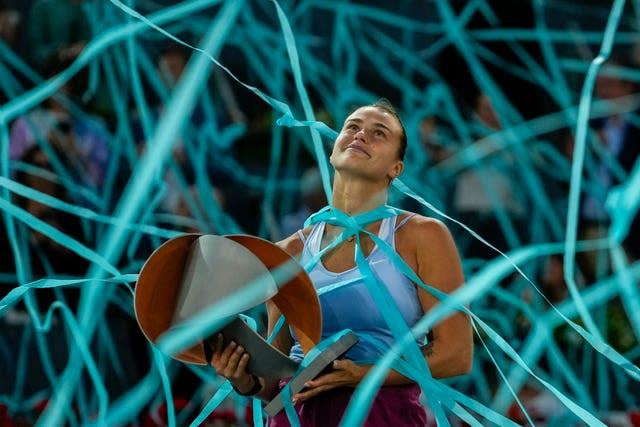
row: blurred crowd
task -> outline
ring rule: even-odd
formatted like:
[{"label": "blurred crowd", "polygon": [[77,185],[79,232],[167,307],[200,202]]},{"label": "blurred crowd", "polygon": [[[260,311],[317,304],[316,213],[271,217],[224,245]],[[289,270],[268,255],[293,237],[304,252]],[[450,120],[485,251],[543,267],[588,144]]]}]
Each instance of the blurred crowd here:
[{"label": "blurred crowd", "polygon": [[[492,95],[478,88],[459,99],[470,134],[462,141],[451,123],[434,114],[423,118],[408,133],[418,135],[413,148],[413,179],[438,184],[430,189],[444,212],[466,225],[494,247],[488,246],[457,225],[451,225],[469,277],[496,256],[542,240],[532,224],[545,223],[544,216],[566,220],[569,191],[569,173],[574,154],[575,128],[570,127],[545,134],[533,141],[517,141],[527,152],[527,166],[517,150],[505,149],[511,137]],[[207,89],[214,96],[199,98],[163,171],[153,224],[170,229],[197,233],[244,232],[278,240],[301,228],[306,218],[327,203],[320,172],[311,154],[299,150],[286,166],[276,189],[247,183],[265,184],[268,172],[274,119],[266,108],[261,112],[238,101],[238,88],[216,67]],[[114,211],[141,157],[151,148],[155,126],[165,113],[166,101],[187,68],[193,51],[172,41],[148,45],[154,61],[155,78],[144,84],[146,99],[128,102],[126,111],[118,111],[108,79],[96,79],[92,67],[84,67],[40,104],[16,117],[9,125],[9,176],[20,184],[59,201],[109,216]],[[605,106],[591,122],[579,212],[578,239],[591,240],[606,239],[612,215],[605,203],[610,190],[628,177],[640,153],[640,122],[638,118],[638,84],[615,70],[639,68],[630,51],[614,55],[595,85],[594,98]],[[19,95],[58,76],[72,65],[93,37],[91,22],[82,0],[37,0],[29,2],[0,0],[0,46],[5,58],[15,53],[34,76],[0,82],[0,103],[6,104]],[[21,280],[27,282],[46,277],[81,277],[88,271],[88,260],[45,231],[54,228],[85,247],[96,248],[105,228],[31,197],[14,195],[12,200],[28,221],[9,222],[5,216],[0,231],[0,297]],[[124,357],[131,374],[126,378],[108,377],[113,395],[119,395],[150,368],[145,338],[137,331],[129,312],[112,306],[108,318],[120,347],[134,349]],[[547,301],[557,305],[569,297],[562,254],[554,254],[539,261],[533,276]],[[583,289],[612,274],[613,266],[607,248],[579,251],[576,268],[578,286]],[[638,346],[621,301],[615,300],[605,307],[608,322],[603,335],[621,353]],[[0,346],[24,342],[23,327],[30,322],[21,304],[1,319]],[[118,268],[135,273],[159,241],[142,237],[133,250],[123,255]],[[0,395],[15,392],[17,353],[0,352]],[[75,311],[79,289],[38,290],[35,304],[44,312],[52,301],[64,299]],[[637,214],[622,245],[629,264],[640,259],[640,225]],[[25,395],[48,385],[46,374],[37,372],[41,364],[35,351],[27,358],[34,371],[22,385]],[[499,284],[505,290],[519,289],[522,300],[532,304],[540,298],[514,273]],[[178,395],[193,393],[194,374],[185,369],[176,369],[174,386]],[[552,213],[534,212],[536,183],[544,187]],[[217,136],[241,128],[239,139],[217,142],[215,150],[205,149],[212,128]],[[569,328],[558,328],[558,340],[568,349],[577,338]],[[409,198],[398,198],[398,206],[435,215]],[[54,346],[53,363],[63,367],[68,346]],[[525,319],[515,321],[516,337],[523,339],[532,324]],[[272,211],[264,201],[268,190],[284,200]],[[545,230],[544,236],[561,242],[566,224],[559,222],[560,234]],[[529,385],[523,389],[523,398],[545,400]],[[499,308],[499,296],[491,295],[481,308]],[[48,339],[66,339],[60,324]],[[231,172],[241,162],[245,177]],[[527,167],[534,168],[536,181],[527,176]],[[154,425],[153,417],[147,414],[146,425]],[[336,118],[325,118],[334,127]],[[34,349],[36,340],[25,346]],[[123,115],[131,119],[123,124]]]}]

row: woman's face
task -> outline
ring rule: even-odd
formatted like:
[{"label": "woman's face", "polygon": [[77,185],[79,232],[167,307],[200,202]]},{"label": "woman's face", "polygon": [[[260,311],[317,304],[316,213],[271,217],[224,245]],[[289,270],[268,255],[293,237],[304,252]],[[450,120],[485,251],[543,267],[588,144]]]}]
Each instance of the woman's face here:
[{"label": "woman's face", "polygon": [[388,112],[375,107],[367,106],[358,109],[345,120],[343,127],[335,142],[330,160],[336,171],[349,171],[363,177],[374,179],[386,178],[393,179],[401,173],[403,168],[403,163],[399,156],[402,128],[396,117]]}]

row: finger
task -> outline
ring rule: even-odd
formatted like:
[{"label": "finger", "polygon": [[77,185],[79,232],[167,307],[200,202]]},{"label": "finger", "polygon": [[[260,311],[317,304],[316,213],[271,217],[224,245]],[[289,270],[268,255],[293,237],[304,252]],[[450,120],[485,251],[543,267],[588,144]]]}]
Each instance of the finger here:
[{"label": "finger", "polygon": [[242,356],[244,352],[244,348],[241,346],[237,346],[230,356],[226,365],[226,371],[230,377],[236,377],[237,367]]},{"label": "finger", "polygon": [[249,361],[250,357],[249,353],[244,352],[241,356],[237,365],[235,374],[238,376],[243,375],[247,373],[246,368]]},{"label": "finger", "polygon": [[344,372],[331,372],[326,374],[325,374],[315,378],[315,379],[305,382],[305,387],[310,388],[314,388],[326,385],[340,382],[340,380],[344,378]]},{"label": "finger", "polygon": [[229,366],[233,366],[234,370],[236,368],[239,362],[241,357],[244,353],[244,348],[241,346],[237,346],[231,354],[229,358],[228,364]]},{"label": "finger", "polygon": [[223,350],[223,336],[220,332],[216,337],[215,352],[218,357],[222,352]]},{"label": "finger", "polygon": [[220,375],[221,362],[221,358],[223,350],[223,337],[220,333],[215,336],[215,340],[212,346],[213,353],[211,357],[211,364],[216,370]]},{"label": "finger", "polygon": [[332,365],[333,369],[338,370],[343,370],[350,371],[356,366],[352,361],[347,359],[342,359],[344,360],[335,360]]},{"label": "finger", "polygon": [[233,341],[231,341],[224,349],[220,357],[220,364],[224,366],[227,365],[231,356],[235,350],[237,346],[237,344]]},{"label": "finger", "polygon": [[323,392],[331,389],[336,387],[336,385],[331,385],[327,384],[322,386],[312,388],[295,394],[292,398],[293,403],[299,402],[303,402]]}]

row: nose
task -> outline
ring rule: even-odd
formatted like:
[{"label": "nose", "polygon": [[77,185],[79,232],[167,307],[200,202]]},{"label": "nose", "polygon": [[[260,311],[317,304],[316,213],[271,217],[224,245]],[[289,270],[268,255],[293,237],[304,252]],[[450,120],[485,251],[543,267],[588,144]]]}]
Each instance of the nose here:
[{"label": "nose", "polygon": [[355,134],[355,138],[360,140],[366,143],[367,142],[366,133],[364,128],[362,128]]}]

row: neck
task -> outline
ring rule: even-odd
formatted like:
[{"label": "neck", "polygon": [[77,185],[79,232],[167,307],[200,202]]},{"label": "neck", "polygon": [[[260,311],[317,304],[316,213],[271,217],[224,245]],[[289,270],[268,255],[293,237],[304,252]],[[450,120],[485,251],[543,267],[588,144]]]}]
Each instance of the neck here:
[{"label": "neck", "polygon": [[337,173],[334,179],[332,203],[333,206],[351,216],[366,212],[374,209],[386,203],[388,192],[388,184],[385,182],[377,182],[354,178],[346,178]]}]

